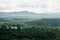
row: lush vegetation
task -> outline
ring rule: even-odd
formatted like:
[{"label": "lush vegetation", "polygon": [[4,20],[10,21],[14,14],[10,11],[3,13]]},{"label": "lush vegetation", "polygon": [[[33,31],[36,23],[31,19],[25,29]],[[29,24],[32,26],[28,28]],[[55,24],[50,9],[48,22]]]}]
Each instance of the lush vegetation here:
[{"label": "lush vegetation", "polygon": [[[57,25],[57,23],[60,24],[60,18],[59,20],[58,20],[53,19],[55,20],[50,19],[46,20],[46,19],[42,20],[35,21],[25,22],[24,23],[20,22],[22,23],[18,22],[20,23],[16,22],[13,23],[12,21],[10,24],[10,21],[5,22],[7,21],[3,22],[0,22],[0,40],[60,40],[60,25]],[[58,21],[59,21],[58,23],[57,21]],[[19,20],[20,20],[20,19],[19,18]]]}]

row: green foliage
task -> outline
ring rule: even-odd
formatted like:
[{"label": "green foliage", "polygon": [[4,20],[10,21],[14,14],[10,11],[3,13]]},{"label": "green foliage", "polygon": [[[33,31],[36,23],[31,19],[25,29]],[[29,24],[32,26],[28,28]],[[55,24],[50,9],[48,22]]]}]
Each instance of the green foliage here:
[{"label": "green foliage", "polygon": [[[7,18],[9,19],[5,18],[0,18],[0,40],[60,40],[60,19],[47,19],[37,20],[33,21],[25,19],[21,19],[17,18],[18,19],[13,19]],[[32,20],[33,20],[33,19],[32,18]]]},{"label": "green foliage", "polygon": [[[4,24],[0,24],[0,40],[60,40],[60,28],[59,30],[60,27],[57,26],[57,27],[45,24],[46,25],[40,24],[33,25],[21,24],[16,24],[18,23],[14,24],[8,23],[2,23]],[[12,29],[12,27],[13,27],[13,28]],[[15,27],[16,27],[16,28],[15,29]]]}]

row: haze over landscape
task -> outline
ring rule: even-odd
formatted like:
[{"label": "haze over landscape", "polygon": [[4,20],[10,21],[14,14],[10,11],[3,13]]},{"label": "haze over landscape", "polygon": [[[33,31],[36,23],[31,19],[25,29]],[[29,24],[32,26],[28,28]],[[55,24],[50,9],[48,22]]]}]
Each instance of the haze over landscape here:
[{"label": "haze over landscape", "polygon": [[25,11],[20,11],[22,12],[0,12],[0,17],[22,17],[26,18],[24,17],[28,18],[26,17],[31,18],[40,18],[38,19],[45,18],[57,18],[55,19],[60,18],[60,13],[54,13],[50,12],[42,13],[37,14],[37,13]]},{"label": "haze over landscape", "polygon": [[60,0],[0,0],[0,40],[60,40]]}]

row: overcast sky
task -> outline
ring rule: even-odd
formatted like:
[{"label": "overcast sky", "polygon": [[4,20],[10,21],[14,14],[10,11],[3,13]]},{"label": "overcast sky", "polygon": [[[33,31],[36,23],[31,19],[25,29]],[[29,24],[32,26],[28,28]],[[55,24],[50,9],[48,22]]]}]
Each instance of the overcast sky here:
[{"label": "overcast sky", "polygon": [[47,12],[60,12],[60,0],[0,0],[0,12],[8,12],[21,11],[28,11],[37,13],[41,13],[44,12],[42,13]]}]

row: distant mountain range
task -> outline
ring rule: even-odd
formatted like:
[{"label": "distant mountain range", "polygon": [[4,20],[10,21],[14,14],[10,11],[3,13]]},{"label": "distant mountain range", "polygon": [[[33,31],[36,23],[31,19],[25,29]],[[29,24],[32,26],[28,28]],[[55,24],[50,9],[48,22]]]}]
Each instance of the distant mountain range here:
[{"label": "distant mountain range", "polygon": [[25,17],[30,18],[60,18],[60,13],[41,13],[39,14],[31,12],[26,11],[22,11],[20,12],[0,12],[0,17],[21,17],[25,18],[23,17],[27,18]]}]

